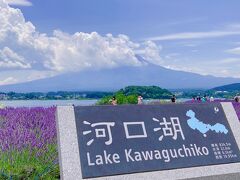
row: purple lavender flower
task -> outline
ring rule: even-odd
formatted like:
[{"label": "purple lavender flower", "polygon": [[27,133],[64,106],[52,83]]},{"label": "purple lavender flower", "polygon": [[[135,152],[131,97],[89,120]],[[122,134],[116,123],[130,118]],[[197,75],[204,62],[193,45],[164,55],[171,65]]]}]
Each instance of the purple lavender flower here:
[{"label": "purple lavender flower", "polygon": [[38,148],[42,148],[48,144],[56,143],[57,139],[56,128],[55,113],[56,109],[55,107],[47,108],[42,108],[12,108],[0,109],[0,151],[18,150],[19,151],[26,148],[33,149]]}]

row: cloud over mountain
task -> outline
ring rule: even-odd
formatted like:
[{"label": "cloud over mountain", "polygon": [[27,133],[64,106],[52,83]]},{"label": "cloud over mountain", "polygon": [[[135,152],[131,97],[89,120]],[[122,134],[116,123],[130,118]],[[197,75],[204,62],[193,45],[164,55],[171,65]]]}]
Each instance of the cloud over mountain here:
[{"label": "cloud over mountain", "polygon": [[111,34],[103,36],[95,32],[90,33],[78,32],[71,34],[66,33],[56,29],[51,36],[38,32],[35,27],[31,22],[25,20],[21,10],[10,7],[5,1],[0,0],[0,69],[4,70],[15,69],[47,70],[54,71],[58,73],[78,71],[90,68],[100,69],[101,68],[109,68],[123,66],[140,66],[143,64],[136,57],[136,52],[148,59],[154,59],[154,63],[159,63],[161,59],[159,55],[160,48],[154,43],[150,41],[139,43],[133,42],[125,35],[119,35],[115,37]]}]

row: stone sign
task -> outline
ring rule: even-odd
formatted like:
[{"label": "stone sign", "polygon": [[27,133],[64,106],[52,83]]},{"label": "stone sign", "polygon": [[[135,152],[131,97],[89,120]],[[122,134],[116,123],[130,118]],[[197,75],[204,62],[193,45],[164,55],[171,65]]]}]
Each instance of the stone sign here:
[{"label": "stone sign", "polygon": [[[221,165],[240,162],[240,152],[234,136],[223,108],[220,103],[212,103],[210,104],[180,104],[174,105],[170,104],[162,105],[135,105],[113,106],[81,106],[73,107],[74,124],[72,133],[75,133],[75,148],[79,157],[78,171],[81,171],[81,178],[107,177],[112,177],[116,175],[144,173],[158,171],[216,165]],[[61,138],[58,142],[61,143]]]}]

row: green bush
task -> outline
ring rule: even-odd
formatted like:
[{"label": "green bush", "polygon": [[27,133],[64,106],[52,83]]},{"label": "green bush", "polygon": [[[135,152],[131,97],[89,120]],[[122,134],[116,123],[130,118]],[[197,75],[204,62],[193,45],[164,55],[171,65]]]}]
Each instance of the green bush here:
[{"label": "green bush", "polygon": [[[39,156],[35,154],[39,151],[30,151],[27,149],[20,152],[16,150],[14,150],[10,152],[0,152],[1,154],[0,164],[1,164],[0,176],[0,180],[5,179],[21,180],[24,179],[43,179],[50,180],[59,179],[60,177],[59,166],[57,160],[55,163],[54,161],[57,157],[57,145],[55,144],[53,145],[48,145],[47,151],[45,153],[44,151],[44,156]],[[38,156],[38,158],[35,157]]]},{"label": "green bush", "polygon": [[171,98],[172,94],[171,92],[165,89],[163,89],[157,86],[128,86],[123,89],[119,90],[117,93],[122,93],[127,96],[132,95],[140,95],[145,99],[167,99]]},{"label": "green bush", "polygon": [[[123,92],[119,92],[114,95],[116,97],[117,103],[117,104],[121,105],[122,104],[137,104],[137,99],[138,95],[137,94],[133,95],[127,95],[127,96],[122,93]],[[97,105],[109,105],[111,104],[111,100],[113,96],[107,96],[103,98],[97,102]]]}]

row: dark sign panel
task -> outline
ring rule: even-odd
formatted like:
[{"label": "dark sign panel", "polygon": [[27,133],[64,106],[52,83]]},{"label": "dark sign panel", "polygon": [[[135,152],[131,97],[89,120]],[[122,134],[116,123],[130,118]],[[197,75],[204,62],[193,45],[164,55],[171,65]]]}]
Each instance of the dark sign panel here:
[{"label": "dark sign panel", "polygon": [[95,177],[112,175],[141,172],[179,168],[218,164],[240,162],[240,153],[221,105],[215,104],[201,104],[189,105],[185,104],[173,105],[151,105],[147,106],[141,105],[137,106],[103,106],[81,107],[75,107],[75,113],[81,164],[83,178]]}]

